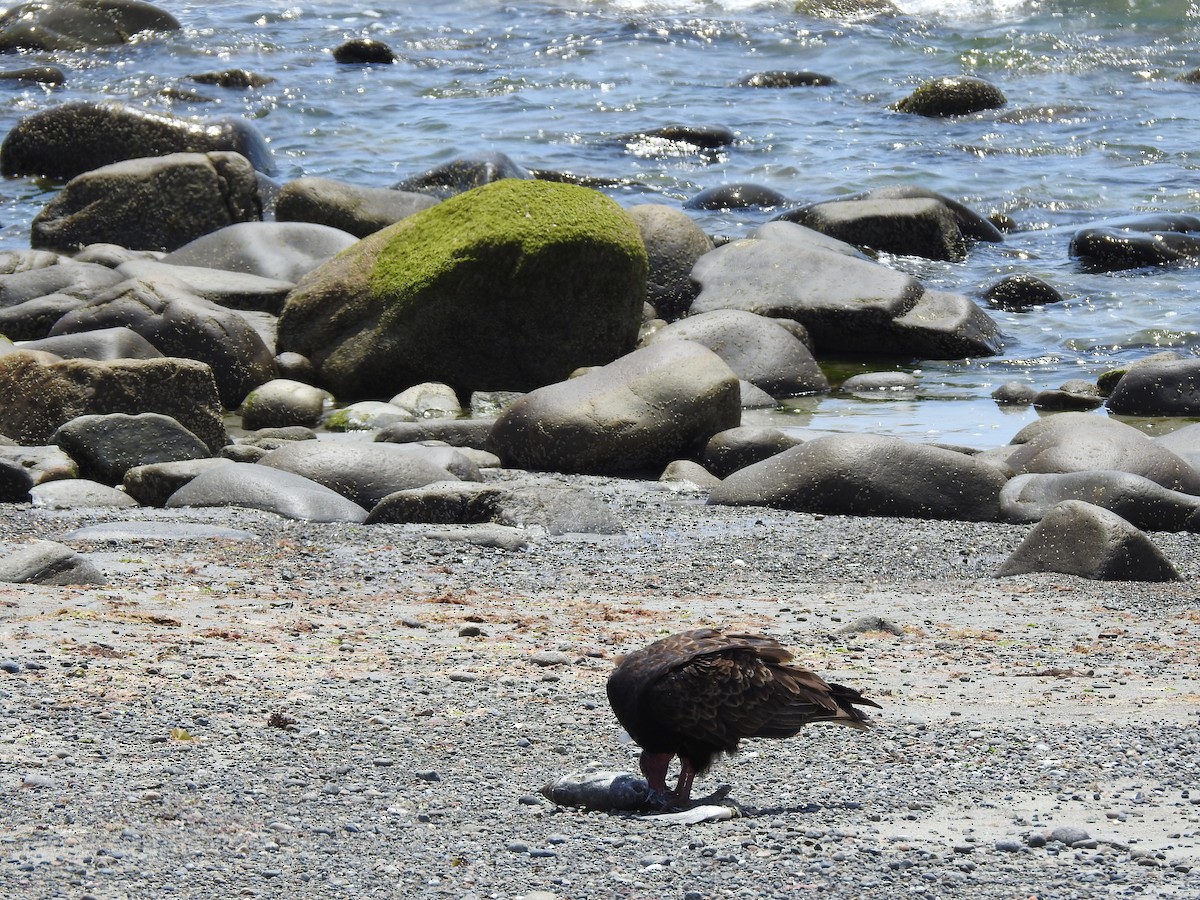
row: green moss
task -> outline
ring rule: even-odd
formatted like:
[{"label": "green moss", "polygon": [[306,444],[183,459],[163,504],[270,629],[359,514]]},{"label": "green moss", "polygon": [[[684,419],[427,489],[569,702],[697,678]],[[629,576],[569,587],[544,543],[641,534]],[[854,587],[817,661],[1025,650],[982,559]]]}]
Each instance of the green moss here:
[{"label": "green moss", "polygon": [[[606,245],[623,248],[630,258],[641,257],[645,267],[645,249],[637,227],[613,200],[589,188],[536,180],[504,179],[464,193],[406,219],[402,224],[404,239],[391,241],[379,255],[370,279],[373,293],[400,298],[463,278],[462,265],[479,259],[481,247],[508,257],[501,248],[510,249],[513,267],[510,275],[519,275],[521,263],[549,251],[581,245]],[[498,273],[489,265],[481,277],[493,282]],[[445,288],[466,288],[466,284],[446,284]]]}]

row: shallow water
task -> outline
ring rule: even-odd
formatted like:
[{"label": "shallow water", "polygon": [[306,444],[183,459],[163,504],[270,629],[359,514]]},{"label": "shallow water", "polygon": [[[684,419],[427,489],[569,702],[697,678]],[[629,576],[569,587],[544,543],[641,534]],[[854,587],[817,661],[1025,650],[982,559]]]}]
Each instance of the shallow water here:
[{"label": "shallow water", "polygon": [[[1044,388],[1098,373],[1166,346],[1195,354],[1200,343],[1199,271],[1190,266],[1089,275],[1067,256],[1068,237],[1081,224],[1148,211],[1195,212],[1199,193],[1195,136],[1200,132],[1200,87],[1175,80],[1199,65],[1200,11],[1194,3],[899,0],[903,15],[847,22],[798,14],[790,2],[612,0],[608,2],[449,2],[353,4],[238,0],[219,4],[161,3],[185,25],[182,32],[99,53],[34,55],[4,61],[6,69],[46,61],[68,70],[67,86],[54,90],[0,83],[0,130],[35,110],[69,100],[111,98],[186,115],[251,117],[273,147],[280,182],[308,174],[382,187],[463,154],[499,150],[527,167],[633,180],[642,186],[613,192],[618,201],[681,203],[705,187],[750,181],[776,189],[795,202],[810,202],[891,184],[912,184],[943,192],[984,213],[1007,213],[1020,228],[1001,245],[978,244],[963,264],[889,258],[933,287],[977,295],[1003,275],[1022,271],[1044,278],[1066,295],[1066,302],[1022,313],[992,311],[1006,339],[1000,357],[952,362],[894,360],[876,365],[915,372],[921,380],[917,398],[869,401],[837,396],[802,401],[773,419],[787,425],[834,430],[869,430],[984,447],[1004,443],[1037,413],[998,409],[988,395],[998,383],[1016,378]],[[1002,89],[1010,102],[1002,113],[945,121],[898,114],[886,108],[929,77],[958,74],[982,76]],[[613,138],[621,134],[673,123],[727,126],[739,139],[723,152],[656,158]],[[0,249],[28,246],[29,223],[57,185],[10,178],[0,200]],[[346,67],[332,63],[331,48],[357,35],[385,40],[399,57],[394,66]],[[836,78],[832,86],[777,90],[734,87],[746,74],[773,69],[810,70]],[[249,92],[196,85],[188,74],[236,67],[272,76],[274,84]],[[692,213],[710,233],[737,236],[775,215],[777,211]],[[209,98],[193,102],[166,99],[162,90],[177,85]],[[1013,122],[1001,114],[1034,106],[1054,110]]]}]

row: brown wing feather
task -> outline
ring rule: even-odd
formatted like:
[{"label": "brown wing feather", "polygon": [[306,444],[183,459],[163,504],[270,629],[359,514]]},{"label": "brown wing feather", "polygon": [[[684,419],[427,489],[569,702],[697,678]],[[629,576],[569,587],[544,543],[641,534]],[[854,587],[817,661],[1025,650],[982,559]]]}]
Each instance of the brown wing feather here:
[{"label": "brown wing feather", "polygon": [[813,673],[789,664],[793,655],[775,640],[761,635],[725,634],[714,629],[700,629],[670,636],[624,658],[610,678],[608,691],[615,713],[630,734],[645,750],[685,752],[692,757],[734,752],[740,739],[747,737],[790,737],[809,722],[826,720],[863,728],[866,720],[853,704],[878,706],[851,689],[829,684]]}]

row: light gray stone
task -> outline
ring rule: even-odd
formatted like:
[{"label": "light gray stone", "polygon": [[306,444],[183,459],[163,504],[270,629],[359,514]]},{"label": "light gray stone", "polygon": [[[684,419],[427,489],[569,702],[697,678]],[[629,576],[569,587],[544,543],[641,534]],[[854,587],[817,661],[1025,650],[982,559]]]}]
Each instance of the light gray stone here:
[{"label": "light gray stone", "polygon": [[1080,500],[1064,500],[1049,510],[997,572],[998,577],[1049,572],[1074,575],[1095,580],[1160,582],[1179,580],[1179,573],[1147,536],[1115,513]]},{"label": "light gray stone", "polygon": [[192,507],[244,507],[272,512],[286,518],[309,521],[362,523],[366,518],[367,512],[359,505],[333,490],[295,473],[253,463],[232,462],[227,465],[216,466],[206,469],[176,491],[168,500],[166,506],[173,509]]},{"label": "light gray stone", "polygon": [[688,341],[664,341],[641,349],[579,377],[538,389],[513,402],[497,420],[491,434],[493,445],[505,464],[520,468],[589,473],[657,471],[674,459],[690,455],[714,433],[741,423],[739,380],[724,362],[709,349]]}]

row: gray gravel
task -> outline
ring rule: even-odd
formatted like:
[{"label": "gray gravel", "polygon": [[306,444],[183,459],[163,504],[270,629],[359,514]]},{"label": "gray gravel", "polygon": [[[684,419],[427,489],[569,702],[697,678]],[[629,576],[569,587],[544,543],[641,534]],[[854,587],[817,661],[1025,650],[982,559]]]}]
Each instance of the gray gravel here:
[{"label": "gray gravel", "polygon": [[[427,537],[430,527],[306,525],[247,510],[74,512],[5,506],[0,527],[4,553],[32,537],[61,541],[84,553],[112,582],[99,588],[0,586],[0,879],[6,897],[399,896],[477,898],[1035,897],[1200,896],[1199,564],[1193,534],[1152,535],[1186,580],[1176,585],[1099,584],[1068,576],[990,577],[1027,531],[1019,526],[827,517],[702,505],[696,496],[633,482],[573,478],[605,497],[627,527],[624,536],[534,535],[526,552]],[[632,816],[556,808],[537,793],[546,781],[590,767],[635,770],[636,750],[617,729],[602,690],[614,656],[674,629],[716,622],[767,630],[797,649],[802,662],[879,700],[885,708],[870,733],[814,725],[791,742],[750,742],[696,786],[698,795],[727,780],[742,816],[704,825],[664,826]],[[178,523],[240,529],[257,540],[203,539]],[[96,542],[68,538],[78,526],[135,522]],[[854,627],[865,616],[881,616],[900,633]]]}]

